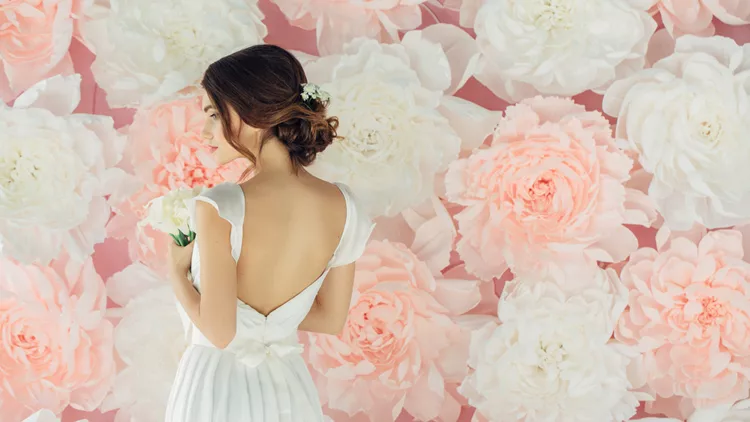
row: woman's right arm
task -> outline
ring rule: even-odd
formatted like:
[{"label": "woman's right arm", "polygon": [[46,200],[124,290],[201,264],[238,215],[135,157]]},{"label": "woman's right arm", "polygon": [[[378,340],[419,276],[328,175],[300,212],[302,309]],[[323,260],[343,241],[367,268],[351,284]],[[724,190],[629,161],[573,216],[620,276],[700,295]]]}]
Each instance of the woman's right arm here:
[{"label": "woman's right arm", "polygon": [[309,313],[299,326],[299,330],[319,333],[337,335],[343,330],[348,314],[352,295],[355,270],[355,263],[330,269],[317,295]]}]

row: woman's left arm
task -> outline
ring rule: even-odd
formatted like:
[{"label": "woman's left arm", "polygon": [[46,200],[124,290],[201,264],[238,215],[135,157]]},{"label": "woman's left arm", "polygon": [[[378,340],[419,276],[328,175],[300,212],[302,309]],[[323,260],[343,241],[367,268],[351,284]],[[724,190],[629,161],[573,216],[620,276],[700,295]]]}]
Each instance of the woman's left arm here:
[{"label": "woman's left arm", "polygon": [[[231,224],[219,216],[218,212],[211,204],[198,200],[196,204],[196,232],[199,233],[193,243],[184,248],[177,245],[170,239],[170,277],[176,296],[192,321],[205,337],[218,348],[223,349],[234,339],[236,331],[237,295],[237,278],[236,263],[232,255],[230,240]],[[194,242],[200,246],[200,270],[201,292],[197,291],[187,277]]]}]

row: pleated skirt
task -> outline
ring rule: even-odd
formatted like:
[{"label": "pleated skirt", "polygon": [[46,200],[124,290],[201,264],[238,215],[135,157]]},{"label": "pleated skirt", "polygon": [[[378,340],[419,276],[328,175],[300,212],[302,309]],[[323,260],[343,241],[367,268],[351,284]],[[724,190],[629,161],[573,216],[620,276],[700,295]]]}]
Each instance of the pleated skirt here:
[{"label": "pleated skirt", "polygon": [[280,358],[274,357],[267,359],[254,368],[237,360],[233,353],[201,345],[192,345],[185,351],[179,365],[168,403],[165,422],[323,422],[323,416],[320,401],[314,383],[302,357],[296,354]]}]

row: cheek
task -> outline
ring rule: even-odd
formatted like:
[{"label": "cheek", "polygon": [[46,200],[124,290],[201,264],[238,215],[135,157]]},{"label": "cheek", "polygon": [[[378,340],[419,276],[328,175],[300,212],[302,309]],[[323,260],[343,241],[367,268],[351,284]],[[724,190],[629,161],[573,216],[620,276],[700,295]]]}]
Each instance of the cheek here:
[{"label": "cheek", "polygon": [[218,137],[214,138],[216,140],[215,144],[218,148],[218,152],[222,158],[222,160],[230,161],[235,158],[241,156],[227,141],[223,134],[219,134]]},{"label": "cheek", "polygon": [[223,137],[218,140],[218,145],[217,145],[224,155],[232,155],[237,151],[226,141],[227,140]]},{"label": "cheek", "polygon": [[229,147],[229,145],[224,134],[222,129],[220,125],[216,125],[212,131],[212,135],[214,140],[216,144],[216,146],[222,147],[227,146],[225,147]]}]

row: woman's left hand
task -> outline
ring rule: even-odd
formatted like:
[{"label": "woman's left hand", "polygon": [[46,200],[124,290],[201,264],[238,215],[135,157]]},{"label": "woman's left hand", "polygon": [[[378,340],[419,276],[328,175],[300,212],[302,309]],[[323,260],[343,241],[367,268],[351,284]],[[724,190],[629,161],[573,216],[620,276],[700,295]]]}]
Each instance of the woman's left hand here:
[{"label": "woman's left hand", "polygon": [[195,241],[192,242],[184,247],[178,245],[170,238],[169,254],[170,268],[171,275],[180,277],[187,276],[191,266],[191,260]]}]

